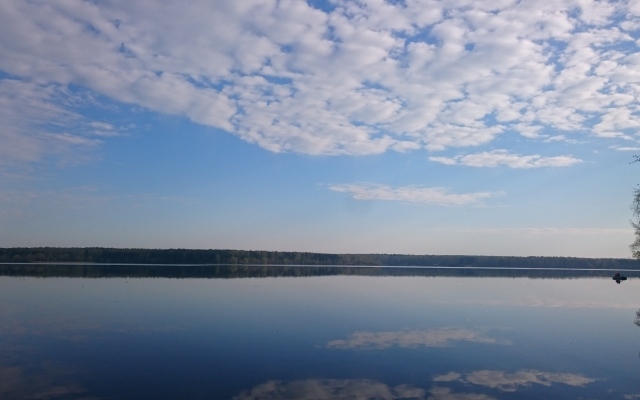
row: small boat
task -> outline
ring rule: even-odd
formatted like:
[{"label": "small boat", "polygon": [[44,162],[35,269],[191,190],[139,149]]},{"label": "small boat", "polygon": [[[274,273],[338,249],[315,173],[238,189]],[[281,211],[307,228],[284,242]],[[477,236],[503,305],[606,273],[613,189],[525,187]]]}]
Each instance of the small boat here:
[{"label": "small boat", "polygon": [[616,281],[618,284],[622,281],[627,280],[627,277],[623,276],[619,273],[615,273],[612,279]]}]

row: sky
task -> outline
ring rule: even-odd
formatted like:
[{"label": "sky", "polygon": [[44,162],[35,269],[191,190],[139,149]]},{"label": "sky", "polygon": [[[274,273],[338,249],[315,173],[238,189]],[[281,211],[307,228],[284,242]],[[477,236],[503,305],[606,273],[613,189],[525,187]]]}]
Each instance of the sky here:
[{"label": "sky", "polygon": [[455,254],[629,258],[634,235],[630,207],[640,165],[631,162],[640,151],[640,1],[542,0],[513,1],[419,0],[237,0],[231,1],[115,0],[0,1],[0,247],[43,246],[228,249],[363,253]]}]

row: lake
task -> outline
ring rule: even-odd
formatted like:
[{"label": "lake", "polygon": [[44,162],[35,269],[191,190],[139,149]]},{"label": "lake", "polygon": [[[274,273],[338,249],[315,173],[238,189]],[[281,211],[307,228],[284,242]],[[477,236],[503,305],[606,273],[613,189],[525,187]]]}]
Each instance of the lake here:
[{"label": "lake", "polygon": [[640,281],[638,272],[624,272],[630,279],[617,285],[609,271],[564,271],[391,268],[184,266],[36,266],[4,265],[0,270],[0,399],[398,399],[467,400],[504,399],[640,399],[640,327],[635,324],[640,306]]}]

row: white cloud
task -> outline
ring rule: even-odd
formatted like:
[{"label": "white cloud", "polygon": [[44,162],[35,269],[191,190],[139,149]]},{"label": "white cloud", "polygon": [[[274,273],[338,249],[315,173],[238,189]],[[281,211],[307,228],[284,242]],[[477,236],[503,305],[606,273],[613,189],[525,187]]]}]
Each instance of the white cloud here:
[{"label": "white cloud", "polygon": [[640,127],[640,116],[630,110],[627,108],[620,108],[618,109],[608,110],[601,118],[601,122],[594,126],[593,130],[596,135],[606,137],[623,137],[627,136],[620,132],[632,128],[636,128]]},{"label": "white cloud", "polygon": [[539,155],[527,155],[527,156],[511,153],[507,150],[502,149],[451,157],[430,157],[429,160],[449,165],[462,165],[476,167],[495,167],[503,165],[513,168],[524,169],[544,167],[567,167],[583,161],[571,156],[566,156],[543,157]]},{"label": "white cloud", "polygon": [[[4,1],[0,5],[0,69],[22,83],[62,89],[80,87],[112,99],[163,113],[184,116],[197,123],[223,129],[271,151],[313,154],[378,154],[389,150],[404,151],[419,148],[437,150],[490,143],[497,135],[515,130],[532,139],[545,138],[540,129],[583,135],[587,132],[602,138],[631,137],[640,131],[639,112],[640,77],[635,32],[631,30],[637,5],[586,0],[516,2],[508,0],[487,4],[470,1],[391,2],[381,1],[334,1],[330,11],[313,8],[308,2],[264,0],[167,2],[114,0],[97,4],[79,0],[52,3]],[[24,125],[16,125],[1,138],[19,148],[17,159],[27,160],[44,158],[46,141]],[[67,104],[57,104],[60,112],[74,110]],[[29,107],[18,101],[10,107],[23,110]],[[94,133],[108,139],[113,129]]]},{"label": "white cloud", "polygon": [[442,328],[422,331],[407,331],[373,332],[359,331],[354,333],[347,339],[342,339],[330,341],[326,346],[330,348],[348,349],[361,348],[373,348],[384,349],[395,346],[402,347],[415,347],[419,346],[434,347],[446,347],[450,346],[455,342],[463,341],[470,342],[490,344],[509,344],[509,342],[486,336],[481,331],[459,328]]},{"label": "white cloud", "polygon": [[611,148],[618,151],[631,151],[636,152],[640,151],[640,147],[626,146],[613,146],[609,147]]},{"label": "white cloud", "polygon": [[[85,101],[81,94],[72,92],[62,86],[10,79],[0,80],[0,121],[3,125],[0,129],[0,168],[25,162],[31,163],[52,155],[63,158],[67,162],[75,162],[83,160],[74,152],[79,148],[88,149],[100,144],[100,132],[104,131],[106,125],[97,125],[101,128],[99,133],[93,122],[72,111],[74,102]],[[112,135],[116,134],[115,128],[110,125]]]},{"label": "white cloud", "polygon": [[329,189],[333,191],[348,193],[356,200],[380,200],[433,205],[469,205],[478,204],[483,200],[498,195],[498,193],[482,192],[477,192],[461,194],[450,193],[447,188],[437,187],[423,187],[415,186],[393,187],[379,184],[364,183],[362,184],[340,184],[330,185]]},{"label": "white cloud", "polygon": [[579,374],[546,372],[534,370],[523,370],[512,373],[508,373],[504,371],[492,370],[479,370],[464,375],[453,372],[443,375],[434,377],[434,381],[440,381],[444,382],[457,381],[464,383],[488,387],[505,392],[515,392],[524,387],[528,387],[534,384],[549,386],[559,383],[576,387],[582,387],[590,383],[595,382],[595,379],[586,377]]}]

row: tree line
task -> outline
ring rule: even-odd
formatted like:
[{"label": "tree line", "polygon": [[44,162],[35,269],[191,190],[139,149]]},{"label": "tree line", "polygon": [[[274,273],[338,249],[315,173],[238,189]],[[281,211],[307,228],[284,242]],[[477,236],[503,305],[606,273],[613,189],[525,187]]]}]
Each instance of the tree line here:
[{"label": "tree line", "polygon": [[289,265],[326,266],[334,265],[355,266],[431,266],[454,267],[503,268],[560,268],[603,269],[613,270],[620,269],[640,269],[640,263],[633,259],[554,257],[479,256],[459,255],[414,255],[392,254],[342,254],[218,249],[201,250],[197,249],[146,249],[124,248],[76,248],[39,247],[35,248],[0,248],[0,263],[88,263],[115,264],[185,264],[208,265]]},{"label": "tree line", "polygon": [[[631,208],[633,212],[633,218],[631,222],[635,232],[636,239],[630,246],[633,258],[640,259],[640,187],[636,187],[634,191],[632,204]],[[640,162],[640,156],[635,156],[633,162]]]}]

